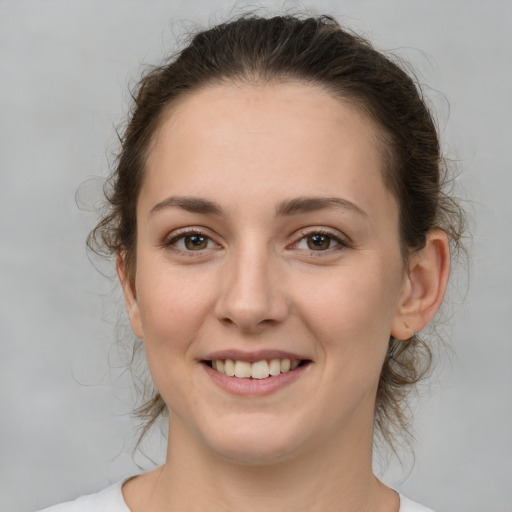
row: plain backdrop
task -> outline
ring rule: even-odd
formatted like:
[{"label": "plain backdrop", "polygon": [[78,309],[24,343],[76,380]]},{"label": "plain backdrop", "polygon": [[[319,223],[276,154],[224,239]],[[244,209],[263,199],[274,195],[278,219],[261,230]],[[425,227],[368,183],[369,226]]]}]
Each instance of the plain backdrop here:
[{"label": "plain backdrop", "polygon": [[[136,438],[131,417],[133,391],[116,340],[124,338],[122,306],[114,283],[96,270],[87,257],[84,241],[96,218],[90,207],[100,198],[101,182],[116,147],[115,129],[128,109],[128,87],[134,84],[146,64],[158,63],[179,35],[195,25],[219,21],[232,13],[233,1],[207,0],[141,1],[127,0],[0,0],[0,510],[26,512],[96,490],[150,466],[165,444],[154,434],[145,446],[148,457],[130,455]],[[442,350],[440,364],[417,406],[415,460],[405,452],[403,467],[391,461],[383,478],[412,498],[440,512],[512,512],[512,335],[508,323],[512,316],[512,171],[511,167],[512,125],[512,2],[463,0],[320,0],[309,3],[313,11],[331,13],[352,28],[368,36],[379,49],[391,50],[412,62],[436,111],[447,154],[463,172],[454,182],[459,195],[468,199],[474,221],[469,285],[464,268],[460,273],[459,290],[451,290],[450,328],[444,336],[451,348]],[[237,2],[234,13],[259,6],[301,8],[308,5],[291,2]],[[112,274],[112,265],[95,262],[103,273]]]}]

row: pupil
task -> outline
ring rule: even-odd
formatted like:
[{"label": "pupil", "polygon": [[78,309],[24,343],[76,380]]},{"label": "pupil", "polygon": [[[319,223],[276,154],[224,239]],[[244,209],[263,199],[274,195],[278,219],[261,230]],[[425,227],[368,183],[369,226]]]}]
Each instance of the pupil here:
[{"label": "pupil", "polygon": [[206,239],[204,236],[200,235],[191,235],[186,238],[186,246],[191,249],[200,249],[205,247],[206,245]]},{"label": "pupil", "polygon": [[308,240],[308,244],[311,249],[327,249],[329,246],[330,242],[330,238],[324,235],[312,235]]}]

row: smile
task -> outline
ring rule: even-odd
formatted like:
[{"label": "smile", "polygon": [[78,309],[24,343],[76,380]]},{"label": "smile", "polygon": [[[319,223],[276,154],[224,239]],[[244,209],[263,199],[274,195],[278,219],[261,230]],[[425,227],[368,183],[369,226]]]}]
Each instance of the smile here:
[{"label": "smile", "polygon": [[251,363],[247,361],[228,359],[217,359],[205,362],[209,367],[226,376],[244,379],[264,379],[293,371],[307,362],[302,360],[292,360],[286,358],[280,359],[261,360]]}]

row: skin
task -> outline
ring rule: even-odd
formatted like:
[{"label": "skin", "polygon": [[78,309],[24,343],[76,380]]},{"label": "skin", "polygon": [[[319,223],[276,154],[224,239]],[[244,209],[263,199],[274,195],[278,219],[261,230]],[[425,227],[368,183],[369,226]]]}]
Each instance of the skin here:
[{"label": "skin", "polygon": [[[371,511],[398,512],[399,497],[375,478],[370,467],[376,390],[390,335],[403,340],[427,325],[441,303],[449,268],[448,244],[443,232],[431,231],[425,249],[411,256],[408,268],[404,268],[398,231],[398,204],[382,180],[384,165],[375,124],[348,104],[313,86],[288,82],[280,85],[215,85],[195,93],[173,106],[154,135],[137,208],[137,258],[135,276],[125,274],[122,253],[118,259],[118,269],[134,334],[144,340],[151,376],[170,410],[169,444],[166,464],[154,472],[129,480],[122,489],[130,510],[247,510]],[[280,350],[294,353],[310,362],[292,383],[264,396],[238,396],[217,386],[202,361],[212,352],[229,349],[250,353],[263,350]],[[336,198],[338,202],[313,206],[290,208],[302,198]],[[312,243],[315,235],[325,242],[320,249]],[[199,250],[190,242],[199,232]],[[205,208],[205,201],[215,204],[215,210]]]}]

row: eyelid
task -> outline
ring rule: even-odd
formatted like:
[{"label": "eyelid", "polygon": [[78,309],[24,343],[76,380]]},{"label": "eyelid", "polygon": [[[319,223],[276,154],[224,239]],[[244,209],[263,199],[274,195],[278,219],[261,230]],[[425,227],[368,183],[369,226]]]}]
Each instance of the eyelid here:
[{"label": "eyelid", "polygon": [[[352,241],[345,235],[336,230],[324,227],[318,227],[313,226],[305,228],[301,228],[294,237],[294,241],[286,247],[289,249],[296,249],[299,242],[308,237],[315,235],[322,235],[328,237],[336,242],[336,246],[323,250],[299,249],[305,252],[314,253],[319,256],[334,251],[353,247]],[[205,237],[215,245],[215,250],[222,248],[222,244],[217,241],[215,236],[212,236],[210,230],[201,226],[186,226],[188,227],[179,228],[167,234],[159,245],[166,249],[184,253],[191,255],[204,253],[212,248],[201,249],[196,251],[183,249],[176,247],[176,242],[188,236],[197,235]]]},{"label": "eyelid", "polygon": [[198,235],[206,238],[217,246],[213,249],[218,249],[222,247],[210,233],[208,229],[202,227],[188,226],[174,230],[165,236],[161,244],[158,244],[163,247],[163,248],[193,255],[198,255],[212,249],[211,248],[207,248],[195,251],[183,249],[176,247],[176,243],[180,240],[188,236]]},{"label": "eyelid", "polygon": [[295,237],[295,241],[287,247],[294,248],[305,238],[315,235],[322,235],[330,238],[336,242],[337,244],[333,247],[323,250],[302,249],[302,250],[319,255],[329,253],[335,250],[339,250],[353,247],[351,240],[346,235],[342,235],[339,231],[335,231],[324,227],[313,227],[299,229],[298,236]]}]

